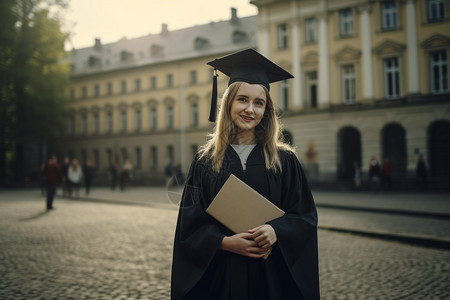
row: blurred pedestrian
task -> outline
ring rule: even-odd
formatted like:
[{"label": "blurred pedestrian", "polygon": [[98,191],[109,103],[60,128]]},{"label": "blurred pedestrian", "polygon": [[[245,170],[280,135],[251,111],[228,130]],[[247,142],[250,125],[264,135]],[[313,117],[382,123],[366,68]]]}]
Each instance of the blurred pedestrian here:
[{"label": "blurred pedestrian", "polygon": [[85,194],[87,195],[89,194],[93,179],[95,170],[90,160],[87,160],[85,164],[84,171],[83,171],[85,187]]},{"label": "blurred pedestrian", "polygon": [[418,186],[422,186],[425,188],[427,187],[428,179],[427,181],[428,173],[427,168],[425,163],[423,155],[419,155],[416,168],[416,182]]},{"label": "blurred pedestrian", "polygon": [[359,190],[361,185],[361,167],[360,167],[358,162],[356,161],[353,162],[354,178],[353,177],[354,184],[354,188],[357,190]]},{"label": "blurred pedestrian", "polygon": [[79,193],[80,183],[83,176],[82,170],[77,159],[72,159],[72,160],[68,170],[69,193],[69,196],[72,197],[72,193],[76,192],[75,193],[75,197],[77,198],[79,197]]},{"label": "blurred pedestrian", "polygon": [[171,181],[174,174],[174,168],[171,162],[169,160],[166,164],[165,168],[166,186],[167,187],[168,187]]},{"label": "blurred pedestrian", "polygon": [[382,182],[383,188],[390,189],[392,188],[392,169],[390,161],[391,160],[387,157],[386,157],[383,162],[382,171]]},{"label": "blurred pedestrian", "polygon": [[376,158],[373,155],[370,160],[369,169],[369,182],[370,188],[371,190],[376,192],[379,190],[380,184],[381,179],[380,178],[381,172],[379,163]]},{"label": "blurred pedestrian", "polygon": [[68,171],[70,164],[70,158],[67,156],[65,156],[63,161],[62,168],[62,190],[63,196],[68,196],[69,194],[69,188],[68,175]]},{"label": "blurred pedestrian", "polygon": [[56,155],[52,155],[45,167],[46,183],[46,206],[47,210],[53,209],[53,203],[56,192],[57,186],[61,183],[62,179],[62,175],[60,165],[58,164]]},{"label": "blurred pedestrian", "polygon": [[131,181],[133,177],[133,165],[132,165],[130,160],[128,159],[126,159],[123,166],[122,171],[120,175],[120,187],[121,191],[124,191],[125,187],[130,185]]}]

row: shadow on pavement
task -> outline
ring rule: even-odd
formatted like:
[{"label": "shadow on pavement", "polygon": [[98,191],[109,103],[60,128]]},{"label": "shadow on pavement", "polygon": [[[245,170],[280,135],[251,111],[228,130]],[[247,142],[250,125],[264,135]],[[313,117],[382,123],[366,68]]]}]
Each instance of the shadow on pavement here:
[{"label": "shadow on pavement", "polygon": [[36,214],[29,217],[20,219],[20,221],[25,222],[35,220],[40,218],[43,217],[49,213],[49,210],[46,210]]}]

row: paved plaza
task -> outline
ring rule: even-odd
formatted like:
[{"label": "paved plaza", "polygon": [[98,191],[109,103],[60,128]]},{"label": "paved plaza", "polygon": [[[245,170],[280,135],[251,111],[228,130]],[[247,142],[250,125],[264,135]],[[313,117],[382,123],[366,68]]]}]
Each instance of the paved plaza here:
[{"label": "paved plaza", "polygon": [[[103,203],[93,201],[80,201],[57,198],[55,202],[56,209],[48,212],[44,210],[45,200],[37,190],[0,191],[0,299],[169,299],[172,244],[177,214],[176,206],[172,203],[156,200],[150,205],[124,205],[127,191],[114,201]],[[435,249],[319,229],[320,282],[322,299],[448,299],[450,295],[449,287],[450,253],[449,249]],[[319,210],[319,217],[330,224],[334,218],[349,218],[343,210],[328,210]],[[145,200],[160,197],[165,191],[156,189],[145,193]],[[373,214],[359,217],[377,223]],[[357,222],[358,216],[352,216],[352,222]],[[407,221],[399,221],[402,225]],[[134,200],[139,201],[135,195]]]}]

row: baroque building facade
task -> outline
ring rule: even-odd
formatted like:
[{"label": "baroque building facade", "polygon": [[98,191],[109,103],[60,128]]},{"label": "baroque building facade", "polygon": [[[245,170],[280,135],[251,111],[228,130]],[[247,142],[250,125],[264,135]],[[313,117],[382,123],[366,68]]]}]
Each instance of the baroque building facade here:
[{"label": "baroque building facade", "polygon": [[[325,181],[352,177],[354,162],[358,163],[366,174],[371,156],[380,161],[390,158],[395,180],[413,179],[418,155],[424,155],[433,178],[446,180],[450,179],[450,123],[449,62],[450,48],[449,21],[450,3],[446,0],[401,0],[383,1],[361,0],[253,0],[259,11],[257,16],[238,18],[234,9],[229,20],[173,31],[163,25],[161,33],[104,45],[97,40],[94,46],[72,51],[72,83],[70,94],[68,134],[61,142],[60,152],[82,160],[91,159],[100,172],[105,172],[116,157],[121,161],[130,157],[142,181],[147,182],[156,174],[163,174],[166,164],[178,165],[186,172],[192,157],[212,129],[207,120],[210,102],[212,70],[205,65],[207,61],[251,46],[293,74],[295,79],[274,84],[271,91],[280,113],[286,138],[297,148],[297,152],[312,180]],[[219,96],[226,89],[227,77],[219,75]]]}]

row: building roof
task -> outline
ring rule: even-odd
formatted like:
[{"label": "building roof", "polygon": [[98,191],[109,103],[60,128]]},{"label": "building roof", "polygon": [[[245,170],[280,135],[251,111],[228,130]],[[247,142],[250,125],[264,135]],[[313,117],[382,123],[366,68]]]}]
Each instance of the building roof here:
[{"label": "building roof", "polygon": [[168,30],[167,25],[163,23],[161,32],[131,39],[123,38],[116,42],[103,45],[97,38],[94,46],[80,49],[74,49],[71,54],[71,76],[76,77],[148,65],[164,63],[175,61],[234,52],[242,49],[256,47],[257,43],[256,37],[257,33],[257,16],[237,18],[236,11],[232,8],[232,16],[230,20],[215,22],[172,31]]}]

